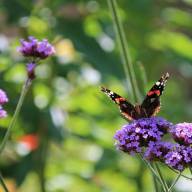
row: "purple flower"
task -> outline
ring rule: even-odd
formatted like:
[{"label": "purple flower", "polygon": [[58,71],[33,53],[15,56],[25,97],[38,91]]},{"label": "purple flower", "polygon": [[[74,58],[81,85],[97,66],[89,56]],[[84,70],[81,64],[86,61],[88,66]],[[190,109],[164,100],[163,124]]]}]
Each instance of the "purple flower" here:
[{"label": "purple flower", "polygon": [[142,151],[142,147],[144,147],[148,146],[149,142],[154,141],[154,142],[159,141],[160,141],[163,136],[172,125],[171,123],[160,117],[152,117],[150,118],[145,118],[139,119],[134,121],[129,124],[123,126],[122,129],[117,131],[114,137],[117,141],[116,145],[118,149],[131,154],[138,153]]},{"label": "purple flower", "polygon": [[165,155],[173,148],[174,144],[173,144],[169,142],[165,142],[161,141],[159,142],[150,142],[145,152],[144,156],[147,160],[152,161],[162,161],[163,163]]},{"label": "purple flower", "polygon": [[0,118],[3,118],[7,116],[7,112],[3,109],[2,105],[8,102],[8,98],[5,92],[1,89],[0,90]]},{"label": "purple flower", "polygon": [[192,161],[192,148],[188,146],[185,146],[177,144],[166,154],[164,158],[165,158],[165,164],[166,164],[171,167],[180,171],[181,171],[186,167],[191,165]]},{"label": "purple flower", "polygon": [[28,39],[28,41],[22,39],[21,42],[21,47],[18,48],[18,51],[23,54],[23,56],[27,57],[31,57],[35,58],[44,59],[48,57],[49,56],[53,55],[55,52],[55,50],[53,46],[45,39],[41,41],[39,41],[33,37],[31,35]]},{"label": "purple flower", "polygon": [[27,64],[27,68],[28,78],[32,80],[35,78],[35,70],[34,72],[36,65],[36,64],[32,62]]},{"label": "purple flower", "polygon": [[8,98],[5,92],[1,89],[0,90],[0,105],[1,105],[8,102]]},{"label": "purple flower", "polygon": [[172,135],[176,142],[177,142],[184,145],[188,145],[192,144],[192,123],[178,123],[180,124],[176,124],[175,127],[174,125],[170,131]]},{"label": "purple flower", "polygon": [[0,109],[0,118],[3,118],[7,116],[7,112],[1,108]]}]

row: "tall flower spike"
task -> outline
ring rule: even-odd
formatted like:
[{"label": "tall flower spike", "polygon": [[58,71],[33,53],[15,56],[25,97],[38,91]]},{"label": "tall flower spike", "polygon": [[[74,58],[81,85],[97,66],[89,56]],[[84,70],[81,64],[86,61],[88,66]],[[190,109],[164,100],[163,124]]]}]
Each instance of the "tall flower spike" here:
[{"label": "tall flower spike", "polygon": [[123,126],[122,129],[117,131],[114,137],[116,141],[116,145],[118,149],[128,153],[130,154],[139,153],[142,151],[142,147],[144,147],[148,146],[149,142],[154,141],[154,142],[159,141],[160,141],[163,136],[172,125],[171,123],[160,117],[153,117],[149,118],[145,118],[139,119],[134,121],[129,124]]},{"label": "tall flower spike", "polygon": [[33,37],[31,35],[28,39],[28,41],[22,39],[20,42],[21,42],[21,46],[19,48],[18,46],[18,51],[26,57],[32,57],[33,59],[37,58],[42,59],[44,59],[54,54],[55,52],[55,50],[53,46],[45,39],[41,41],[39,41]]},{"label": "tall flower spike", "polygon": [[188,145],[192,144],[192,123],[184,123],[186,122],[177,124],[175,126],[174,125],[170,131],[175,141],[179,143],[184,145]]}]

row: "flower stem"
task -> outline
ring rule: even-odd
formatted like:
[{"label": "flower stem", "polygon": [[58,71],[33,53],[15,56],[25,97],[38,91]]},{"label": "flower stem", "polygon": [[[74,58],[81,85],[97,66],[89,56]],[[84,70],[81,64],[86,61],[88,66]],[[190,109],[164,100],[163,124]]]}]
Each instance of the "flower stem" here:
[{"label": "flower stem", "polygon": [[157,179],[154,174],[152,174],[153,180],[155,191],[155,192],[159,192],[158,186]]},{"label": "flower stem", "polygon": [[192,173],[192,168],[190,166],[189,168],[191,175]]},{"label": "flower stem", "polygon": [[[189,177],[181,173],[181,176],[189,180],[192,180],[192,178]],[[167,166],[170,170],[178,174],[180,174],[180,172],[179,172],[168,166]]]},{"label": "flower stem", "polygon": [[175,185],[179,179],[181,175],[181,171],[177,176],[168,190],[170,192],[172,191],[172,189]]},{"label": "flower stem", "polygon": [[8,188],[6,186],[6,184],[5,184],[2,176],[0,172],[0,181],[1,185],[3,188],[5,192],[9,192]]},{"label": "flower stem", "polygon": [[166,181],[164,179],[159,167],[157,163],[154,163],[154,165],[158,173],[161,180],[161,184],[162,183],[165,190],[167,192],[169,191]]},{"label": "flower stem", "polygon": [[[154,168],[153,169],[153,165],[143,158],[142,155],[139,155],[140,157],[146,165],[150,170],[152,174],[153,178],[155,178],[156,181],[160,181],[159,182],[163,187],[164,185],[164,184],[159,176],[156,172]],[[155,182],[154,185],[157,192],[158,190],[159,189],[155,187],[158,187]],[[166,190],[167,189],[163,188],[163,191],[166,192]]]},{"label": "flower stem", "polygon": [[119,44],[121,49],[121,53],[123,60],[123,67],[125,74],[128,85],[129,80],[130,80],[131,86],[132,91],[135,102],[138,102],[140,97],[136,78],[135,77],[135,73],[134,71],[132,62],[128,48],[128,46],[123,28],[118,15],[117,10],[118,8],[116,0],[108,0],[108,4],[113,17],[113,21],[115,26],[117,38],[118,38]]},{"label": "flower stem", "polygon": [[31,80],[27,78],[23,86],[21,94],[17,105],[13,116],[7,129],[6,133],[0,146],[0,154],[1,154],[9,138],[10,134],[10,133],[16,122],[18,116],[20,112],[24,99],[29,88],[31,84]]}]

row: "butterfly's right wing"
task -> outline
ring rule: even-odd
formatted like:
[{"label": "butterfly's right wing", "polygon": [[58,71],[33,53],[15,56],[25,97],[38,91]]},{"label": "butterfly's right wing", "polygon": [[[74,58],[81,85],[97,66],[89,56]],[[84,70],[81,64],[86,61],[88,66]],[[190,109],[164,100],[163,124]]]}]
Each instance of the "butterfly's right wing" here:
[{"label": "butterfly's right wing", "polygon": [[120,111],[122,115],[125,119],[130,121],[136,119],[137,115],[137,113],[134,106],[130,103],[124,98],[108,89],[104,87],[101,87],[101,91],[105,93],[108,97],[118,105],[120,109]]},{"label": "butterfly's right wing", "polygon": [[148,92],[142,104],[141,105],[142,110],[144,110],[145,114],[146,117],[150,117],[155,115],[159,112],[160,108],[160,97],[162,94],[165,87],[165,85],[169,77],[169,74],[167,73],[163,75],[162,76],[152,87]]}]

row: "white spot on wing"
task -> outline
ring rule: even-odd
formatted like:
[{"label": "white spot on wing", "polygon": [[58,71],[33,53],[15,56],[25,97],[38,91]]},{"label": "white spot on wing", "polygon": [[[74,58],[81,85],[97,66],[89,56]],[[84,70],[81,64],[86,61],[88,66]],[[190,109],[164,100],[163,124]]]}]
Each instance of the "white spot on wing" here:
[{"label": "white spot on wing", "polygon": [[160,84],[159,80],[158,82],[157,80],[156,85],[159,86]]}]

